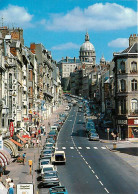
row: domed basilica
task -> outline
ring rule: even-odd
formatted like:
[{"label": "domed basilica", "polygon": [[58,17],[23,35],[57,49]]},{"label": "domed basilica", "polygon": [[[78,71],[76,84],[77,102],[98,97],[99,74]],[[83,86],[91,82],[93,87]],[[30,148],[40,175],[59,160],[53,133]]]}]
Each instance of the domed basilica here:
[{"label": "domed basilica", "polygon": [[79,55],[80,60],[83,64],[83,61],[88,68],[88,66],[90,67],[95,66],[96,62],[96,56],[95,49],[93,45],[89,40],[90,40],[88,32],[87,32],[85,36],[85,41],[80,48],[80,57]]}]

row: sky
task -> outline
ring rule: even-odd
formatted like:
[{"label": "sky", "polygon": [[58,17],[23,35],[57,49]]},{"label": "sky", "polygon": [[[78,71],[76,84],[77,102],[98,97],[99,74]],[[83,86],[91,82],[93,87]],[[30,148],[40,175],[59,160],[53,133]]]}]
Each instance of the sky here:
[{"label": "sky", "polygon": [[85,35],[88,30],[90,41],[94,46],[96,53],[96,63],[99,64],[100,59],[103,55],[107,61],[111,61],[113,57],[113,52],[119,52],[123,50],[129,46],[128,38],[132,34],[137,34],[138,18],[137,9],[138,5],[137,0],[67,0],[0,0],[0,26],[17,27],[23,28],[24,32],[24,36],[25,46],[29,47],[31,42],[38,43],[42,43],[46,49],[52,52],[52,56],[54,60],[58,61],[67,56],[72,58],[74,57],[78,58],[80,46],[84,43],[85,39]]}]

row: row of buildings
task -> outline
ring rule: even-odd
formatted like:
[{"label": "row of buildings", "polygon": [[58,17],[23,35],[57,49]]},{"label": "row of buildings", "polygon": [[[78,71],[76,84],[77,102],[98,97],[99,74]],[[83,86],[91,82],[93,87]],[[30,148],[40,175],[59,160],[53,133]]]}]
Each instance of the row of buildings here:
[{"label": "row of buildings", "polygon": [[[85,41],[80,48],[79,56],[78,60],[77,58],[71,59],[67,57],[58,62],[57,66],[58,65],[62,79],[62,84],[65,91],[68,87],[72,94],[76,95],[81,96],[91,101],[92,109],[96,114],[101,113],[104,115],[104,120],[109,122],[114,129],[118,132],[121,139],[129,138],[138,137],[138,37],[135,33],[129,37],[129,43],[128,48],[121,52],[117,53],[113,53],[113,60],[108,62],[102,57],[99,64],[96,64],[96,55],[94,47],[90,42],[88,32],[85,36]],[[102,122],[102,126],[104,126]]]},{"label": "row of buildings", "polygon": [[15,132],[21,131],[32,132],[36,126],[40,125],[45,118],[46,120],[52,112],[57,109],[62,100],[62,93],[61,82],[58,68],[55,61],[52,57],[51,52],[46,49],[42,44],[31,43],[29,48],[24,45],[23,30],[19,28],[15,29],[10,29],[6,27],[1,27],[0,30],[0,131],[3,135],[3,137],[9,135],[9,127],[11,122],[13,122]]}]

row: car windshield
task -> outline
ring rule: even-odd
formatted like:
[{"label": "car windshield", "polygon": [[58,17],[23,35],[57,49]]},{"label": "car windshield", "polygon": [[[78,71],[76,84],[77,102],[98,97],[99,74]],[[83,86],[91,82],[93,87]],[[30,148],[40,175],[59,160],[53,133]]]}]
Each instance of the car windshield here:
[{"label": "car windshield", "polygon": [[41,164],[42,165],[48,164],[49,163],[49,159],[48,161],[42,161]]},{"label": "car windshield", "polygon": [[50,177],[57,176],[57,173],[55,172],[48,172],[47,174],[46,172],[44,176],[46,177]]},{"label": "car windshield", "polygon": [[48,171],[52,171],[54,169],[51,167],[46,167],[48,168],[43,168],[44,173],[45,172]]},{"label": "car windshield", "polygon": [[49,154],[53,152],[50,150],[46,151],[44,151],[43,154]]},{"label": "car windshield", "polygon": [[92,134],[91,136],[98,137],[98,134],[94,134],[96,133]]}]

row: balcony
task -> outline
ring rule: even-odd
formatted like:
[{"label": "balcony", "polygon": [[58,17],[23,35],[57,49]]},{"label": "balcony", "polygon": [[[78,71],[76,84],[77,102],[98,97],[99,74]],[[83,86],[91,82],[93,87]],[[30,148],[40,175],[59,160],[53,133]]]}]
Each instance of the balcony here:
[{"label": "balcony", "polygon": [[130,70],[130,74],[137,74],[138,72],[137,70]]},{"label": "balcony", "polygon": [[138,110],[130,110],[130,116],[138,116]]}]

